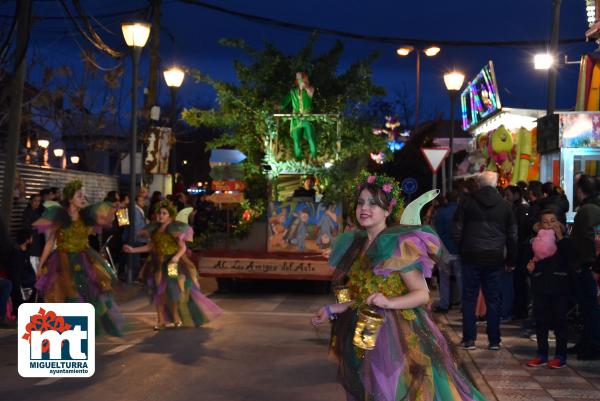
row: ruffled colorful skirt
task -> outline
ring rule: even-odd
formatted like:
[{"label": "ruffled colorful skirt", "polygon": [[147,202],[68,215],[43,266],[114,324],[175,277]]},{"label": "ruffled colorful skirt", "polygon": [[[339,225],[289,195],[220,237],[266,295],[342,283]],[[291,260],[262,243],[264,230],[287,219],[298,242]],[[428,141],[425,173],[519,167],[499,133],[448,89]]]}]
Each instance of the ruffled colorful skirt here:
[{"label": "ruffled colorful skirt", "polygon": [[385,320],[379,332],[374,350],[363,351],[355,347],[352,342],[358,315],[356,309],[348,309],[334,323],[332,330],[332,350],[339,360],[339,378],[347,393],[349,400],[380,401],[422,401],[486,400],[460,371],[445,338],[429,314],[422,307],[411,310],[383,310]]},{"label": "ruffled colorful skirt", "polygon": [[89,248],[80,252],[65,252],[55,251],[48,259],[45,270],[37,281],[36,286],[46,302],[57,303],[83,302],[92,304],[95,308],[96,320],[96,334],[107,334],[117,336],[123,335],[124,319],[113,298],[111,283],[115,277],[113,271],[103,258],[94,250]]},{"label": "ruffled colorful skirt", "polygon": [[161,264],[154,255],[150,264],[154,271],[144,274],[147,285],[150,291],[152,302],[163,310],[164,315],[169,320],[173,321],[170,305],[176,303],[184,327],[197,327],[216,318],[222,314],[223,310],[200,291],[193,264],[187,257],[183,256],[178,264],[176,276],[172,271],[169,275],[168,263],[173,255],[167,255]]}]

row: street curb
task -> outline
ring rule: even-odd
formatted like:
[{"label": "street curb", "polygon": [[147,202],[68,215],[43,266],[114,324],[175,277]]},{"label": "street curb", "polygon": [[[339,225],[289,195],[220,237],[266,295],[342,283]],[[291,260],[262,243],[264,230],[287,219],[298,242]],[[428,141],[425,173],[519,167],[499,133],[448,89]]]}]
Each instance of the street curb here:
[{"label": "street curb", "polygon": [[461,337],[452,327],[445,314],[434,314],[434,318],[441,330],[451,342],[450,347],[454,348],[459,359],[458,364],[468,378],[488,401],[499,401],[499,400],[479,369],[468,350],[461,349],[458,345],[460,342]]}]

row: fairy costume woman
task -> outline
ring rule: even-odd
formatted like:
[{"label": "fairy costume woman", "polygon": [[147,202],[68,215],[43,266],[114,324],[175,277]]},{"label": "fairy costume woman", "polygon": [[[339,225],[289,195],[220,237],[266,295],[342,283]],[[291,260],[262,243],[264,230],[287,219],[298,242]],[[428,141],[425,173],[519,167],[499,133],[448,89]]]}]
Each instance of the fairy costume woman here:
[{"label": "fairy costume woman", "polygon": [[111,225],[115,210],[111,203],[103,202],[84,207],[86,202],[81,181],[76,180],[68,183],[62,192],[65,206],[55,205],[46,209],[40,218],[32,224],[38,231],[47,233],[48,237],[40,259],[41,273],[35,285],[47,302],[86,302],[94,305],[96,316],[96,329],[99,334],[121,335],[124,320],[113,299],[112,281],[116,278],[113,270],[103,257],[89,246],[89,235]]},{"label": "fairy costume woman", "polygon": [[[352,301],[325,306],[316,313],[311,322],[316,325],[331,319],[333,323],[331,345],[332,351],[339,361],[339,378],[346,391],[348,400],[383,401],[412,400],[450,401],[457,400],[484,400],[483,396],[472,386],[459,370],[446,340],[433,320],[427,306],[430,297],[424,277],[429,277],[434,263],[430,255],[439,254],[440,240],[430,227],[420,225],[419,208],[437,195],[437,191],[430,191],[410,204],[402,217],[400,225],[392,226],[393,219],[401,213],[402,205],[398,201],[400,193],[398,185],[392,178],[363,173],[359,181],[356,217],[363,230],[345,233],[338,237],[329,261],[335,269],[333,282],[334,286],[344,285],[348,287]],[[360,310],[367,305],[384,317],[377,336],[374,348],[369,350],[356,347],[353,342]]]},{"label": "fairy costume woman", "polygon": [[157,323],[153,329],[158,330],[166,328],[166,321],[170,320],[176,329],[183,326],[189,327],[198,326],[219,316],[224,311],[207,297],[201,293],[195,267],[186,254],[187,249],[185,242],[193,240],[193,232],[189,225],[174,220],[176,213],[175,207],[168,200],[156,204],[156,211],[159,222],[150,224],[145,228],[150,238],[150,242],[146,245],[139,247],[124,246],[124,251],[128,253],[151,252],[151,263],[147,264],[144,270],[141,274],[150,289],[153,302],[157,311]]}]

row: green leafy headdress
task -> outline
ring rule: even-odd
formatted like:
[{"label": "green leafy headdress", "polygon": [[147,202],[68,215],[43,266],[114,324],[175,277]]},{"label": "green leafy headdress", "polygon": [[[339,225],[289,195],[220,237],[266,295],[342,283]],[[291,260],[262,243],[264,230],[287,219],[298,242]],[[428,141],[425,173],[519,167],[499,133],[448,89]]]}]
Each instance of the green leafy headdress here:
[{"label": "green leafy headdress", "polygon": [[65,186],[63,190],[63,199],[66,203],[67,202],[71,199],[72,199],[76,191],[82,189],[83,187],[83,183],[79,180],[74,180],[69,182],[65,185]]},{"label": "green leafy headdress", "polygon": [[171,218],[175,218],[177,214],[177,208],[168,200],[164,200],[157,203],[154,208],[156,213],[159,213],[160,209],[163,208],[167,210]]},{"label": "green leafy headdress", "polygon": [[388,210],[394,221],[398,221],[403,211],[403,202],[400,184],[395,179],[384,174],[373,174],[363,170],[359,175],[356,182],[356,191],[357,197],[368,184],[375,185],[381,188],[382,191],[385,195],[389,203],[389,208]]}]

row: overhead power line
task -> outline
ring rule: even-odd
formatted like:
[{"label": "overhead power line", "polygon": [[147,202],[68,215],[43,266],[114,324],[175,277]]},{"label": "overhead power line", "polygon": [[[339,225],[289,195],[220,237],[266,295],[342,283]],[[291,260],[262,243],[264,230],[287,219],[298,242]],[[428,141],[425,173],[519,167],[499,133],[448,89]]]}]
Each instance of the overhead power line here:
[{"label": "overhead power line", "polygon": [[[140,7],[142,8],[131,9],[117,12],[102,14],[93,17],[96,19],[100,19],[116,17],[132,14],[140,13],[146,11],[148,7]],[[36,15],[32,18],[37,21],[48,20],[65,20],[70,19],[70,17],[60,16],[46,16]],[[0,14],[0,18],[10,19],[14,18],[14,15]],[[74,18],[78,19],[82,17],[75,16]]]},{"label": "overhead power line", "polygon": [[[316,32],[351,39],[400,45],[402,44],[422,46],[436,44],[451,47],[527,47],[548,45],[548,40],[543,39],[529,40],[489,41],[447,40],[441,40],[397,37],[362,34],[326,28],[317,26],[299,24],[281,20],[245,13],[197,0],[179,0],[180,2],[201,7],[222,13],[238,17],[256,23],[307,32]],[[559,44],[566,44],[581,43],[585,42],[585,38],[569,38],[559,40]]]}]

